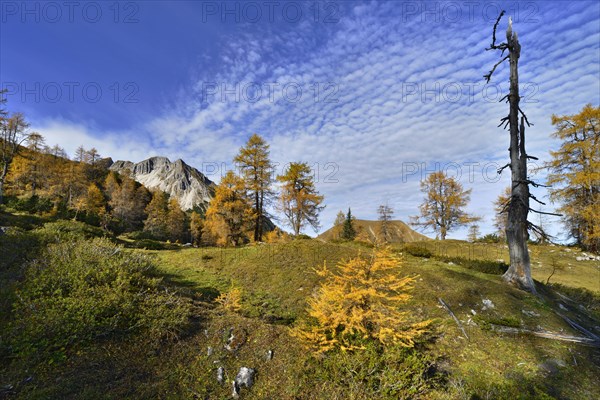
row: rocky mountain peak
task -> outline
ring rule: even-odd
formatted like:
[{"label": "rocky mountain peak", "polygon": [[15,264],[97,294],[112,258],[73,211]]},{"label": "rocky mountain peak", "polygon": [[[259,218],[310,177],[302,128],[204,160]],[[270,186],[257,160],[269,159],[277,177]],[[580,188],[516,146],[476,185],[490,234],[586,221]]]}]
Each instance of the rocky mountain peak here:
[{"label": "rocky mountain peak", "polygon": [[162,190],[178,200],[180,205],[183,210],[192,209],[195,205],[205,209],[213,195],[215,184],[195,168],[190,166],[180,159],[172,163],[168,158],[156,156],[147,159],[137,163],[119,160],[111,165],[110,170],[125,174],[131,177],[148,188]]}]

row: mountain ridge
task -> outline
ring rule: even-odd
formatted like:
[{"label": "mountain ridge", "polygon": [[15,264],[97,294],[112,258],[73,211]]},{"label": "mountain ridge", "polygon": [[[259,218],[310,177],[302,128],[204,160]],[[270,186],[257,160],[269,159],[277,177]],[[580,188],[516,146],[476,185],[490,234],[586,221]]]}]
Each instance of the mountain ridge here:
[{"label": "mountain ridge", "polygon": [[189,210],[198,207],[205,210],[214,194],[215,184],[197,169],[187,164],[181,158],[171,162],[167,157],[155,156],[136,163],[125,160],[116,160],[108,169],[122,174],[126,174],[149,189],[159,189],[177,199],[183,210]]}]

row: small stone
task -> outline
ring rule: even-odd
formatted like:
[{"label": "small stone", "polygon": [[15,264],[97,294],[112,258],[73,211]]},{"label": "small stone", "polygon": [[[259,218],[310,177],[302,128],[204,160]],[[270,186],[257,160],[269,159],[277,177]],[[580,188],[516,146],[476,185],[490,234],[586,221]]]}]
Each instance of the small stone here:
[{"label": "small stone", "polygon": [[235,381],[240,387],[243,386],[250,388],[254,385],[254,377],[256,373],[256,369],[245,367],[241,367],[235,379]]},{"label": "small stone", "polygon": [[492,309],[496,307],[495,306],[491,300],[487,299],[483,299],[482,301],[483,305],[482,310]]},{"label": "small stone", "polygon": [[217,372],[217,380],[219,384],[223,384],[224,380],[224,369],[221,365],[221,367],[218,367]]},{"label": "small stone", "polygon": [[267,360],[272,360],[273,358],[274,353],[273,350],[268,350],[267,355]]},{"label": "small stone", "polygon": [[213,348],[209,346],[207,349],[207,356],[211,356],[213,353]]},{"label": "small stone", "polygon": [[240,391],[242,386],[249,388],[253,387],[254,381],[254,377],[256,373],[255,369],[245,367],[241,367],[235,379],[232,383],[232,398],[239,398]]},{"label": "small stone", "polygon": [[541,315],[533,311],[526,310],[522,310],[522,313],[526,315],[526,316],[533,317],[538,317]]}]

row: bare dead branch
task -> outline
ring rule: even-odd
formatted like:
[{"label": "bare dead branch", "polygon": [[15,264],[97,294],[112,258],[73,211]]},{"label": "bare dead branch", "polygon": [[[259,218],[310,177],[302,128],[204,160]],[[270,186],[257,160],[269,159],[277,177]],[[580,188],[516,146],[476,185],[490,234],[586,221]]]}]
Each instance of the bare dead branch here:
[{"label": "bare dead branch", "polygon": [[494,65],[490,72],[488,74],[484,75],[485,80],[486,78],[486,83],[489,83],[493,74],[498,66],[507,59],[509,58],[509,55],[507,55]]},{"label": "bare dead branch", "polygon": [[591,346],[596,347],[600,347],[600,341],[596,340],[586,337],[582,337],[567,335],[563,335],[550,332],[546,331],[535,331],[531,330],[508,327],[490,324],[493,330],[503,333],[524,334],[529,334],[534,336],[556,340],[572,342]]},{"label": "bare dead branch", "polygon": [[557,316],[558,315],[566,321],[571,327],[587,336],[589,338],[593,340],[600,341],[600,337],[593,333],[566,316],[561,314],[561,313],[556,312]]},{"label": "bare dead branch", "polygon": [[507,164],[498,169],[497,172],[499,174],[501,174],[505,168],[506,169],[508,167],[510,167],[510,163],[507,163]]},{"label": "bare dead branch", "polygon": [[527,125],[529,127],[535,124],[529,122],[527,117],[525,113],[524,113],[520,108],[519,106],[518,110],[521,114],[523,118],[524,118]]},{"label": "bare dead branch", "polygon": [[496,36],[497,28],[502,17],[505,13],[505,12],[506,11],[502,10],[495,23],[493,29],[493,39],[490,48],[489,48],[485,50],[497,49],[501,46],[506,44],[505,43],[499,44],[501,45],[496,46]]},{"label": "bare dead branch", "polygon": [[539,214],[546,215],[561,217],[563,215],[561,214],[556,213],[552,213],[536,210],[532,208],[529,208],[529,211]]},{"label": "bare dead branch", "polygon": [[543,202],[538,199],[537,197],[530,193],[529,196],[532,199],[538,203],[542,205],[546,205],[547,204]]},{"label": "bare dead branch", "polygon": [[452,311],[448,305],[442,298],[438,298],[438,299],[440,303],[446,310],[456,323],[461,330],[466,339],[469,340],[469,337],[461,323],[456,316]]},{"label": "bare dead branch", "polygon": [[549,242],[552,242],[555,238],[547,233],[543,228],[529,221],[527,221],[527,230],[533,232],[535,236]]},{"label": "bare dead branch", "polygon": [[542,187],[546,188],[551,187],[546,185],[545,185],[537,183],[537,182],[529,180],[517,180],[519,181],[514,181],[518,184],[516,185],[522,184],[526,184],[531,185],[537,188],[538,187]]}]

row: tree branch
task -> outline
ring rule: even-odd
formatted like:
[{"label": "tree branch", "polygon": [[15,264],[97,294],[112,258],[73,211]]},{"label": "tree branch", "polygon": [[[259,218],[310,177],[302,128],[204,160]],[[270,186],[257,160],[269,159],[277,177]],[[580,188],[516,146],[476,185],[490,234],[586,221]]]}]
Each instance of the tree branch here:
[{"label": "tree branch", "polygon": [[501,48],[503,46],[508,46],[504,43],[503,43],[497,46],[495,43],[496,43],[496,34],[498,25],[502,17],[505,13],[505,12],[506,11],[502,10],[495,23],[493,29],[493,39],[490,48],[489,48],[485,50],[497,49]]},{"label": "tree branch", "polygon": [[537,197],[530,193],[529,192],[529,197],[538,203],[542,205],[546,205],[547,204],[543,202],[538,199],[537,198]]},{"label": "tree branch", "polygon": [[535,124],[531,123],[531,125],[526,115],[520,108],[519,106],[518,110],[521,114],[523,118],[524,118],[527,125],[529,127]]},{"label": "tree branch", "polygon": [[505,169],[508,167],[510,167],[510,163],[507,163],[507,164],[497,170],[497,174],[500,175],[503,171]]},{"label": "tree branch", "polygon": [[507,59],[509,58],[509,55],[507,55],[494,65],[492,69],[488,74],[484,75],[485,80],[486,78],[486,83],[489,83],[493,74],[498,66]]},{"label": "tree branch", "polygon": [[529,208],[529,211],[540,214],[545,215],[555,216],[559,217],[563,216],[562,214],[554,213],[545,212],[536,210],[531,208]]}]

